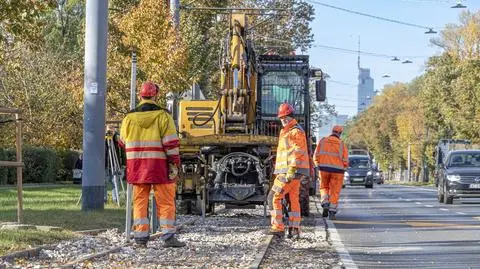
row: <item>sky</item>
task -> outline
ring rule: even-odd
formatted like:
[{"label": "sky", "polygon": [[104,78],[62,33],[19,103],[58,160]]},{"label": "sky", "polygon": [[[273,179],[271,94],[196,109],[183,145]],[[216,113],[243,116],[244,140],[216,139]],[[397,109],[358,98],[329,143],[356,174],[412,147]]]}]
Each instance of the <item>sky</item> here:
[{"label": "sky", "polygon": [[[423,73],[428,57],[439,54],[441,50],[431,44],[430,39],[439,36],[439,34],[424,34],[426,29],[392,23],[358,15],[322,6],[313,2],[319,2],[342,8],[432,28],[439,32],[448,23],[458,23],[458,17],[462,10],[478,11],[480,7],[480,0],[468,0],[461,1],[468,9],[455,9],[449,8],[456,4],[456,0],[340,0],[305,0],[315,7],[315,18],[311,25],[315,40],[313,46],[308,52],[311,66],[319,67],[331,77],[327,81],[327,93],[328,103],[336,105],[336,109],[339,114],[355,115],[356,111],[358,74],[357,61],[358,54],[341,52],[320,47],[314,45],[335,47],[358,51],[358,40],[360,36],[360,51],[396,56],[403,60],[407,58],[414,63],[408,64],[393,61],[389,58],[361,55],[360,62],[361,67],[370,68],[375,90],[381,90],[385,84],[396,82],[408,82]],[[385,74],[389,74],[390,78],[381,78]]]}]

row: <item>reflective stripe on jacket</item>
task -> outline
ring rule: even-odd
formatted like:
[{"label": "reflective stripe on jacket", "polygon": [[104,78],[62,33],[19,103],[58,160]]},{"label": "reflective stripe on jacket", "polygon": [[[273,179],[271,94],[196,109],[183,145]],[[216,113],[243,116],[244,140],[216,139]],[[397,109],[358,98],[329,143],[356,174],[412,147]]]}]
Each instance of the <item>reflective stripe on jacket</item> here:
[{"label": "reflective stripe on jacket", "polygon": [[142,100],[137,108],[131,112],[123,119],[120,134],[120,138],[126,150],[127,166],[127,179],[128,183],[136,184],[147,183],[158,183],[163,184],[173,182],[168,179],[168,162],[180,166],[179,145],[179,141],[173,119],[167,111],[159,107],[154,101],[148,100]]},{"label": "reflective stripe on jacket", "polygon": [[340,138],[334,135],[330,135],[332,136],[325,137],[320,140],[317,146],[314,154],[314,158],[315,166],[319,168],[322,171],[333,172],[337,172],[341,173],[345,171],[348,166],[348,152],[347,148]]},{"label": "reflective stripe on jacket", "polygon": [[279,174],[286,173],[290,167],[296,168],[296,173],[309,176],[310,172],[310,163],[305,132],[294,118],[289,124],[282,129],[279,136],[279,143],[277,148],[276,159],[274,174]]}]

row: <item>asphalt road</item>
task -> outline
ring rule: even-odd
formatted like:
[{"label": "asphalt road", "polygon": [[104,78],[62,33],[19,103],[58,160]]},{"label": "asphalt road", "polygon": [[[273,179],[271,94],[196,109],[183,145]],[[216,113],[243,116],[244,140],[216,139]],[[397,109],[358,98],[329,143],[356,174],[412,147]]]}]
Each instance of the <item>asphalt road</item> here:
[{"label": "asphalt road", "polygon": [[342,190],[337,221],[328,221],[330,236],[346,267],[348,268],[480,268],[480,199],[473,199],[455,200],[452,205],[439,204],[436,197],[436,190],[430,187],[417,187],[393,185],[375,185],[373,190],[362,187],[348,187]]}]

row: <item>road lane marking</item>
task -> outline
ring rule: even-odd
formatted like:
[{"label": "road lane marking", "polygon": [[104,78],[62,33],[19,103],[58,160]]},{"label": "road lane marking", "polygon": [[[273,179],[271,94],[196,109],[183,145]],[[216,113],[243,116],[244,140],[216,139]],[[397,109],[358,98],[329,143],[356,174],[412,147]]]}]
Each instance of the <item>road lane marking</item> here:
[{"label": "road lane marking", "polygon": [[423,205],[426,207],[433,208],[435,206],[433,205]]},{"label": "road lane marking", "polygon": [[419,205],[423,204],[420,202],[415,202],[415,204]]},{"label": "road lane marking", "polygon": [[[457,222],[461,222],[460,220],[456,221],[448,222],[432,222],[435,220],[421,220],[401,221],[403,220],[397,221],[359,221],[339,220],[335,220],[334,223],[342,225],[369,225],[376,226],[374,225],[403,226],[409,226],[415,228],[443,227],[460,229],[475,228],[477,229],[480,228],[480,225],[476,224],[469,224],[455,223]],[[476,218],[480,221],[480,216]]]},{"label": "road lane marking", "polygon": [[437,190],[433,188],[429,189],[431,188],[420,187],[414,186],[403,185],[406,187],[413,188],[419,190],[424,190],[432,192],[436,192]]},{"label": "road lane marking", "polygon": [[456,214],[462,215],[466,215],[466,213],[462,212],[456,212]]},{"label": "road lane marking", "polygon": [[440,210],[445,211],[449,211],[449,209],[445,208],[439,208]]},{"label": "road lane marking", "polygon": [[355,264],[348,251],[344,246],[338,233],[334,223],[330,220],[327,219],[326,221],[328,229],[333,246],[339,255],[345,269],[358,269],[358,266]]}]

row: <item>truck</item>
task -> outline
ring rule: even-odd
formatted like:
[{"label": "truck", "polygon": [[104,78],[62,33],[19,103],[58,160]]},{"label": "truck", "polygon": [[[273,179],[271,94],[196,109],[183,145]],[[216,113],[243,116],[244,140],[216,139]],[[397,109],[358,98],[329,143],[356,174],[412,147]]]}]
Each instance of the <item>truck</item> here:
[{"label": "truck", "polygon": [[[177,207],[182,213],[203,214],[214,211],[217,204],[224,204],[228,207],[252,208],[262,204],[266,215],[267,196],[273,181],[273,173],[278,136],[282,126],[276,114],[280,103],[289,102],[295,109],[294,116],[306,132],[309,148],[312,148],[310,127],[311,121],[310,95],[309,86],[312,79],[318,78],[315,82],[316,101],[325,101],[326,85],[321,70],[310,68],[308,55],[256,55],[253,41],[248,38],[247,16],[241,13],[232,13],[229,33],[222,48],[221,80],[218,100],[181,100],[176,104],[178,117],[178,129],[180,140],[181,167],[177,187]],[[302,215],[308,215],[309,194],[316,176],[312,172],[306,183],[302,182],[301,199]]]}]

